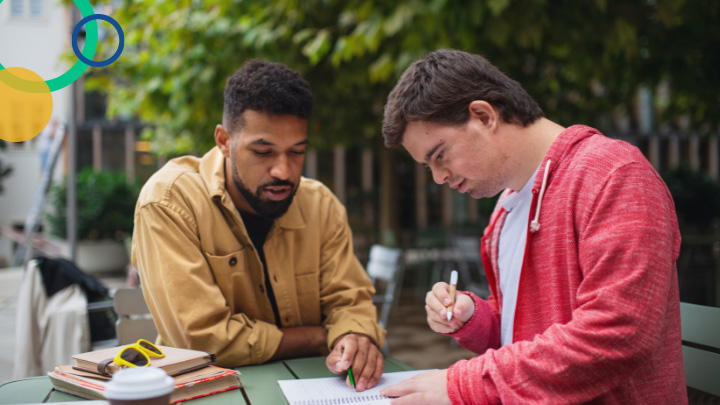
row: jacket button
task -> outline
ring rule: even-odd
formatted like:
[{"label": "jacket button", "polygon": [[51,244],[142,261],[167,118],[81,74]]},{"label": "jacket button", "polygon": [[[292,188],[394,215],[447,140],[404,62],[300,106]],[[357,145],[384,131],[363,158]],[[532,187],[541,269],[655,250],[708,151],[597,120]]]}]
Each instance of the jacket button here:
[{"label": "jacket button", "polygon": [[231,259],[230,257],[229,264],[231,266],[235,266],[237,263],[237,258],[233,257]]},{"label": "jacket button", "polygon": [[261,293],[265,293],[265,290],[263,285],[260,285],[260,291]]}]

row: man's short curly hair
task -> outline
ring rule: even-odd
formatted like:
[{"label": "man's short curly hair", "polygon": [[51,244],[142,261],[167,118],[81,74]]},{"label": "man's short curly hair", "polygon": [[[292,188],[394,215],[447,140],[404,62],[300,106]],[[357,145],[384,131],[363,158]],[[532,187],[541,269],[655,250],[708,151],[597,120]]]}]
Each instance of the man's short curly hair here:
[{"label": "man's short curly hair", "polygon": [[299,74],[283,64],[256,59],[252,59],[243,64],[240,69],[227,79],[224,96],[223,124],[231,134],[243,128],[243,112],[247,109],[273,115],[291,115],[306,119],[310,117],[313,106],[313,96],[309,85]]}]

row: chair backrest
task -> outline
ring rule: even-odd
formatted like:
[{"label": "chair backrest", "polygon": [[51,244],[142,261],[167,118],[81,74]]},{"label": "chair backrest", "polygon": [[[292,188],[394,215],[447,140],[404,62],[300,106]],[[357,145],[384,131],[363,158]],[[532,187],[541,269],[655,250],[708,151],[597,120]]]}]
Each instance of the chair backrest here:
[{"label": "chair backrest", "polygon": [[383,280],[386,284],[384,294],[376,296],[374,301],[382,305],[378,323],[384,328],[387,324],[390,308],[395,298],[396,291],[400,285],[399,281],[402,276],[401,267],[402,250],[381,245],[375,244],[370,248],[369,259],[366,268],[370,278],[377,287],[377,280]]},{"label": "chair backrest", "polygon": [[371,246],[367,268],[368,275],[372,280],[381,279],[387,281],[391,281],[395,276],[399,267],[400,259],[402,255],[402,250],[381,245],[376,244]]},{"label": "chair backrest", "polygon": [[116,325],[118,340],[118,345],[130,344],[135,342],[139,339],[145,339],[152,342],[156,339],[158,333],[143,296],[141,288],[118,288],[114,295],[114,307],[118,317]]},{"label": "chair backrest", "polygon": [[[376,305],[380,305],[380,312],[377,324],[386,329],[391,307],[396,298],[396,294],[402,282],[402,259],[403,251],[400,249],[392,248],[377,244],[370,247],[368,262],[366,268],[369,276],[378,291],[378,280],[382,280],[385,284],[384,293],[375,295],[372,300]],[[381,350],[385,356],[390,356],[387,339]]]},{"label": "chair backrest", "polygon": [[686,303],[681,303],[681,313],[683,353],[686,383],[688,387],[694,388],[716,396],[720,396],[720,308],[704,306]]}]

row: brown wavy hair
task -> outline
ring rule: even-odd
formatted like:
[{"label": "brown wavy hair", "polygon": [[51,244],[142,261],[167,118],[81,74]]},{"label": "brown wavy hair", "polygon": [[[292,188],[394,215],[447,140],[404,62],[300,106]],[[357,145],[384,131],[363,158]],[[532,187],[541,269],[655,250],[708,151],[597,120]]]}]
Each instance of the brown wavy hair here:
[{"label": "brown wavy hair", "polygon": [[382,130],[385,145],[391,149],[401,145],[408,122],[421,121],[458,125],[466,123],[469,117],[469,104],[475,100],[484,100],[495,108],[504,122],[526,126],[544,116],[541,109],[520,84],[503,73],[482,56],[457,50],[445,49],[432,52],[414,63],[405,71],[392,91],[385,106]]}]

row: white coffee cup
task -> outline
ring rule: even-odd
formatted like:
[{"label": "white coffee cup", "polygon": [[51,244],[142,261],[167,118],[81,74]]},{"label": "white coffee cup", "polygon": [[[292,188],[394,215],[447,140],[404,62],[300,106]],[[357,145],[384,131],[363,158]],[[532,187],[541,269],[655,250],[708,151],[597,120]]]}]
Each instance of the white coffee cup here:
[{"label": "white coffee cup", "polygon": [[109,400],[111,405],[129,405],[133,404],[162,405],[168,405],[170,401],[170,395],[174,388],[174,380],[170,377],[161,369],[153,367],[133,367],[123,369],[113,374],[112,380],[107,385],[105,389],[105,396]]}]

